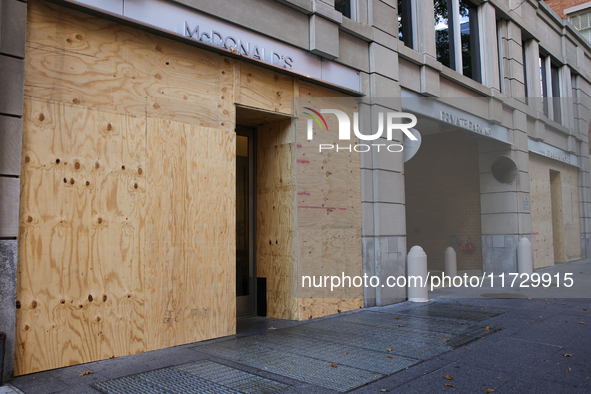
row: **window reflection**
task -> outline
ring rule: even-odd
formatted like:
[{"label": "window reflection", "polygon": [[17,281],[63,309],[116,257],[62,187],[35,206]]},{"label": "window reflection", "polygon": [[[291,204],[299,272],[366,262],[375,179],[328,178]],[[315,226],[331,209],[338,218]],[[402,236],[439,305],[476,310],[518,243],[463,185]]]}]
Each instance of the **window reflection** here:
[{"label": "window reflection", "polygon": [[335,0],[335,10],[336,10],[342,13],[342,15],[348,18],[351,18],[351,0]]},{"label": "window reflection", "polygon": [[448,0],[434,0],[434,16],[436,36],[436,48],[437,60],[447,67],[451,67],[450,50],[449,23],[448,25]]}]

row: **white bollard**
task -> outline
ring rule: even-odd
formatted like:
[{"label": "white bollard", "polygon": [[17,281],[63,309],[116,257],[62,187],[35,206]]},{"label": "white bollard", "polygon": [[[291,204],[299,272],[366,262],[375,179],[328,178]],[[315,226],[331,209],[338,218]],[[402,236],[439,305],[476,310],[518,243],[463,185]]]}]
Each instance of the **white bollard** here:
[{"label": "white bollard", "polygon": [[533,274],[533,264],[532,247],[530,242],[527,238],[523,237],[518,243],[517,250],[517,257],[518,273],[520,274],[525,273],[529,275]]},{"label": "white bollard", "polygon": [[457,274],[457,259],[455,249],[450,246],[446,248],[444,255],[444,275],[451,277],[453,281],[453,279]]},{"label": "white bollard", "polygon": [[[428,302],[428,284],[426,283],[427,277],[427,256],[420,246],[413,246],[407,256],[407,276],[408,300],[412,302]],[[411,277],[414,277],[418,279],[411,280]]]}]

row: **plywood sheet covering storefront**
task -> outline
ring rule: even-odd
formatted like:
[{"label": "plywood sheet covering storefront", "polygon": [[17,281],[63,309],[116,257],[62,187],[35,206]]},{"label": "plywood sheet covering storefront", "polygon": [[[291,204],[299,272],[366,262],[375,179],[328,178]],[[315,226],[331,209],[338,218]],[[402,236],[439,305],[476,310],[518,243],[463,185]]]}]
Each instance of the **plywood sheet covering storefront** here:
[{"label": "plywood sheet covering storefront", "polygon": [[[16,375],[142,352],[236,333],[235,288],[235,137],[236,105],[288,116],[286,120],[259,128],[258,211],[257,219],[259,275],[268,278],[268,315],[298,320],[362,307],[363,297],[301,299],[298,286],[301,254],[313,250],[317,258],[344,262],[361,275],[360,158],[346,155],[328,161],[331,171],[296,167],[296,146],[291,98],[337,96],[342,95],[291,77],[126,26],[38,0],[28,1],[23,140],[17,301]],[[348,210],[332,214],[333,220],[321,226],[314,215],[298,212],[296,197],[296,177],[320,191],[313,197]],[[305,237],[318,243],[318,248],[302,247]]]},{"label": "plywood sheet covering storefront", "polygon": [[292,124],[290,120],[271,123],[258,127],[257,156],[257,277],[267,278],[267,316],[284,319],[299,320],[299,303],[297,287],[297,255],[293,249],[293,240],[297,231],[294,227],[293,215],[292,182],[293,167],[292,162]]},{"label": "plywood sheet covering storefront", "polygon": [[535,268],[550,266],[557,262],[563,262],[581,259],[581,245],[579,211],[578,168],[534,154],[530,154],[531,207],[533,236],[534,264]]},{"label": "plywood sheet covering storefront", "polygon": [[[301,276],[312,276],[318,278],[326,276],[362,276],[361,234],[360,154],[353,150],[329,151],[319,152],[319,144],[346,145],[360,143],[355,136],[349,141],[339,140],[337,131],[339,127],[337,117],[325,115],[327,129],[315,129],[313,140],[307,140],[306,121],[299,121],[297,127],[297,221],[299,264],[299,280],[301,285]],[[340,287],[331,292],[330,286],[319,288],[300,288],[300,319],[304,320],[352,310],[363,307],[363,288],[351,286]],[[299,91],[299,107],[312,107],[318,111],[324,108],[338,109],[348,114],[358,111],[358,103],[356,99],[338,97],[333,93],[323,88],[302,82]]]},{"label": "plywood sheet covering storefront", "polygon": [[39,1],[28,2],[28,20],[18,276],[16,375],[156,349],[235,333],[235,147],[232,60],[127,27]]},{"label": "plywood sheet covering storefront", "polygon": [[147,157],[145,275],[145,308],[146,350],[152,350],[234,333],[235,263],[235,138],[233,132],[200,127],[173,121],[148,118]]},{"label": "plywood sheet covering storefront", "polygon": [[146,175],[145,170],[145,119],[88,109],[80,106],[28,97],[25,102],[19,245],[17,289],[16,375],[88,361],[144,351],[147,333],[144,324],[145,291],[143,266],[144,256]]}]

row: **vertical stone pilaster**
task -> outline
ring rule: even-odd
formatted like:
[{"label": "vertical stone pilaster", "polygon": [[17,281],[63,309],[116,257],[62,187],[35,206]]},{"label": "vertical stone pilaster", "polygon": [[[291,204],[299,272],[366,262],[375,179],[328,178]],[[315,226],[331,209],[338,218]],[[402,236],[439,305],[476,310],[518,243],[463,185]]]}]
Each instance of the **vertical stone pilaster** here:
[{"label": "vertical stone pilaster", "polygon": [[531,39],[525,42],[525,54],[526,82],[528,89],[528,104],[538,112],[543,112],[542,102],[541,98],[542,94],[540,82],[539,57],[539,46],[537,40]]},{"label": "vertical stone pilaster", "polygon": [[481,61],[482,67],[482,84],[488,87],[500,91],[499,65],[498,46],[496,22],[496,11],[494,7],[491,3],[487,2],[480,6],[479,20],[480,22],[480,42],[481,48],[480,52],[482,57]]}]

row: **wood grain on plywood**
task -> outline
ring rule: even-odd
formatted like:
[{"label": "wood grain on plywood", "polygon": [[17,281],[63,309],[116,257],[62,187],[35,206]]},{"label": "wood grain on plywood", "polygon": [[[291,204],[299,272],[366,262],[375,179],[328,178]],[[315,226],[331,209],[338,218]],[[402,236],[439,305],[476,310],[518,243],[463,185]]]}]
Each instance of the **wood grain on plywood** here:
[{"label": "wood grain on plywood", "polygon": [[[534,255],[534,267],[538,268],[552,265],[556,262],[575,260],[581,258],[581,249],[579,215],[578,171],[575,167],[530,153],[530,174],[531,196],[532,232]],[[553,188],[551,184],[551,172],[555,174],[559,173],[560,185]],[[556,241],[554,237],[553,226],[559,226],[557,234],[562,236]],[[559,244],[560,255],[555,256],[555,244]]]},{"label": "wood grain on plywood", "polygon": [[325,298],[301,298],[300,316],[300,320],[306,320],[353,310],[363,308],[364,304],[363,297],[353,298]]},{"label": "wood grain on plywood", "polygon": [[285,114],[292,114],[293,81],[292,77],[265,69],[244,62],[239,66],[240,74],[240,94],[236,99],[236,103],[252,107]]},{"label": "wood grain on plywood", "polygon": [[[353,277],[362,275],[361,234],[360,154],[352,150],[319,150],[319,144],[341,145],[350,146],[357,144],[358,140],[354,136],[348,141],[339,141],[338,136],[339,125],[336,116],[324,115],[326,125],[313,127],[313,139],[307,139],[307,120],[303,115],[298,117],[296,125],[297,146],[296,159],[297,197],[298,271],[299,281],[302,277],[347,276]],[[363,305],[363,289],[346,286],[331,291],[330,287],[309,288],[298,282],[301,300],[300,309],[300,319],[313,318],[358,308]],[[357,99],[336,97],[335,93],[300,81],[299,99],[295,114],[300,114],[300,107],[309,107],[319,111],[323,108],[339,109],[352,116],[358,109]]]},{"label": "wood grain on plywood", "polygon": [[[27,53],[25,59],[25,105],[19,243],[16,375],[161,348],[235,333],[235,103],[277,114],[292,115],[292,96],[316,97],[339,94],[266,70],[136,29],[45,2],[28,1]],[[268,276],[270,315],[300,320],[298,244],[295,240],[299,229],[296,182],[302,182],[305,192],[314,191],[303,204],[321,201],[349,208],[319,221],[302,213],[301,229],[351,232],[342,238],[328,231],[323,239],[322,258],[334,253],[331,265],[345,251],[350,251],[350,269],[361,267],[361,249],[354,247],[360,222],[354,187],[359,181],[359,158],[345,156],[328,160],[329,173],[315,181],[318,171],[294,167],[298,155],[291,120],[278,120],[266,115],[259,134],[259,210],[259,271]],[[315,300],[312,316],[355,307],[356,299],[334,300],[326,298]]]},{"label": "wood grain on plywood", "polygon": [[292,241],[294,235],[292,231],[292,212],[293,208],[292,187],[292,156],[291,131],[292,125],[290,120],[286,120],[263,125],[258,128],[257,157],[257,276],[267,278],[267,315],[271,317],[289,319],[298,319],[298,303],[297,294],[293,293],[296,270],[293,270]]},{"label": "wood grain on plywood", "polygon": [[208,127],[230,130],[234,130],[233,65],[231,59],[119,24],[53,5],[41,2],[31,2],[29,6],[29,27],[28,31],[25,82],[25,95],[70,103],[111,112],[168,119]]},{"label": "wood grain on plywood", "polygon": [[149,117],[173,120],[200,126],[234,131],[235,114],[233,92],[233,64],[230,59],[207,51],[189,47],[185,44],[177,42],[153,35],[149,35],[148,45],[149,53],[147,57],[148,75],[146,87],[147,103],[147,113]]},{"label": "wood grain on plywood", "polygon": [[45,2],[33,1],[28,3],[27,45],[25,77],[25,95],[84,106],[106,111],[145,117],[146,105],[145,87],[148,75],[147,50],[148,33]]},{"label": "wood grain on plywood", "polygon": [[[22,193],[19,256],[17,331],[17,375],[165,347],[235,332],[234,285],[234,113],[231,63],[222,57],[124,26],[47,3],[32,1],[28,3],[28,32],[26,66]],[[169,120],[146,120],[146,113]],[[185,123],[215,126],[206,129]],[[145,162],[149,151],[150,172]],[[145,282],[144,270],[150,270]]]},{"label": "wood grain on plywood", "polygon": [[25,102],[25,113],[23,125],[23,157],[20,218],[19,263],[17,282],[17,347],[15,369],[17,375],[112,357],[137,353],[145,350],[144,305],[142,261],[144,244],[145,152],[145,124],[143,119],[82,108],[67,104],[27,98]]},{"label": "wood grain on plywood", "polygon": [[325,98],[336,97],[340,98],[349,96],[322,86],[315,85],[309,82],[299,80],[298,87],[299,85],[299,92],[298,97],[303,98]]},{"label": "wood grain on plywood", "polygon": [[146,208],[149,213],[146,223],[146,311],[147,349],[152,350],[231,334],[235,332],[235,133],[229,131],[203,128],[165,120],[148,118],[147,167],[149,178],[147,189]]}]

